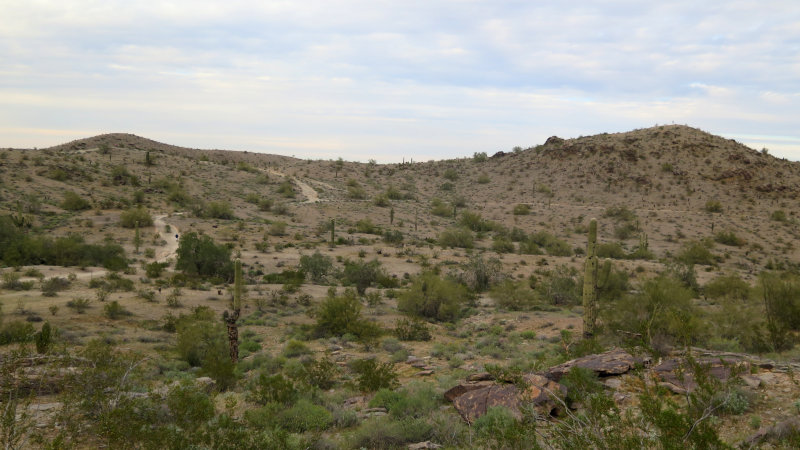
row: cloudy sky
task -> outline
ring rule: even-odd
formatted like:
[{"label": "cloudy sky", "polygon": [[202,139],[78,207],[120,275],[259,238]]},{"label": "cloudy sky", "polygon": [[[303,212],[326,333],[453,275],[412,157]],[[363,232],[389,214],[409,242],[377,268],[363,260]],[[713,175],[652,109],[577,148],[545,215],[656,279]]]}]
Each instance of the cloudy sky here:
[{"label": "cloudy sky", "polygon": [[540,144],[549,136],[573,137],[674,123],[688,124],[794,160],[800,160],[800,3],[796,0],[725,1],[643,0],[574,1],[390,0],[219,1],[0,0],[0,147],[43,147],[107,132],[128,132],[176,145],[256,151],[310,158],[392,161],[450,158]]}]

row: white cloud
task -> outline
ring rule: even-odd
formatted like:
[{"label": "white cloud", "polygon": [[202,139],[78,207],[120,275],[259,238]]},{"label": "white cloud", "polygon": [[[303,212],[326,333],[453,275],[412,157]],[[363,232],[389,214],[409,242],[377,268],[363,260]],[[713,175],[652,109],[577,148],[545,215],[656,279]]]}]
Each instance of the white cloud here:
[{"label": "white cloud", "polygon": [[[338,154],[347,158],[394,160],[402,156],[449,157],[539,143],[552,134],[573,136],[673,122],[688,123],[719,134],[731,131],[770,136],[794,136],[800,113],[800,6],[794,0],[754,2],[646,2],[623,0],[605,2],[375,1],[177,1],[168,2],[72,1],[31,1],[17,4],[0,3],[0,120],[10,131],[0,134],[0,146],[41,146],[58,143],[53,130],[63,130],[62,141],[74,139],[76,131],[122,131],[181,140],[175,144],[313,155]],[[797,141],[781,141],[788,149]]]}]

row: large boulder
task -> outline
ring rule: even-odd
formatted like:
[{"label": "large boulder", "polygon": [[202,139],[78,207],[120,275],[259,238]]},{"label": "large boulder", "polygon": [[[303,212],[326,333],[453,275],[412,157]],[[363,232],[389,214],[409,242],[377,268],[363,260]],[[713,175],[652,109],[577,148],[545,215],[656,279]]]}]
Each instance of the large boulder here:
[{"label": "large boulder", "polygon": [[503,406],[507,408],[517,417],[522,418],[521,408],[532,405],[540,415],[553,416],[560,414],[562,403],[555,396],[565,396],[567,389],[557,383],[542,376],[534,374],[527,374],[523,376],[523,389],[513,384],[501,384],[485,381],[464,383],[450,390],[445,394],[465,421],[471,424],[478,418],[485,414],[490,407]]},{"label": "large boulder", "polygon": [[622,349],[612,349],[610,351],[598,354],[588,355],[580,358],[574,359],[550,368],[546,373],[547,378],[558,381],[574,367],[579,367],[591,370],[601,377],[620,375],[628,372],[637,364],[644,364],[648,362],[647,360],[636,358]]}]

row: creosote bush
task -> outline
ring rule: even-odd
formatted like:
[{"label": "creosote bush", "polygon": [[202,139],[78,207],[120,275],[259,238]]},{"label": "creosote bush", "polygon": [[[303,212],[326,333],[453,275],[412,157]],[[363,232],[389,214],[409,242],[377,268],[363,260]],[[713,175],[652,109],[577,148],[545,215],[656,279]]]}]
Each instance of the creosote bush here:
[{"label": "creosote bush", "polygon": [[125,228],[148,227],[153,225],[153,220],[149,211],[145,208],[140,206],[138,207],[129,209],[120,214],[120,225]]},{"label": "creosote bush", "polygon": [[442,277],[432,272],[427,272],[417,276],[408,290],[400,295],[398,299],[398,310],[414,316],[419,316],[442,321],[452,321],[462,316],[465,307],[471,305],[472,297],[463,285]]}]

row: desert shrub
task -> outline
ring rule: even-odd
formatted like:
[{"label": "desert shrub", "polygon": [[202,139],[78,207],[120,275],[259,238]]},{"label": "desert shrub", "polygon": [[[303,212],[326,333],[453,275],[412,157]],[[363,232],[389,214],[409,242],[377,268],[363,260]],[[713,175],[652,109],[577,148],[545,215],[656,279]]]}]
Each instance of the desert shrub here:
[{"label": "desert shrub", "polygon": [[529,239],[537,245],[544,248],[549,255],[556,256],[572,256],[572,248],[564,241],[557,238],[553,235],[545,231],[540,231],[530,235]]},{"label": "desert shrub", "polygon": [[766,326],[770,343],[773,349],[778,351],[790,348],[794,345],[796,338],[793,332],[800,330],[800,277],[794,274],[766,272],[759,274],[758,288],[762,294],[765,310]]},{"label": "desert shrub", "polygon": [[431,214],[441,217],[451,217],[453,213],[453,207],[445,202],[438,198],[433,198],[431,201]]},{"label": "desert shrub", "polygon": [[332,388],[338,375],[340,370],[338,365],[327,356],[318,360],[313,360],[304,365],[304,369],[303,380],[310,385],[325,390]]},{"label": "desert shrub", "polygon": [[720,231],[714,235],[714,241],[724,245],[740,247],[746,243],[746,241],[740,237],[736,235],[733,231]]},{"label": "desert shrub", "polygon": [[90,300],[82,297],[78,297],[71,300],[67,302],[66,306],[76,311],[77,313],[82,314],[89,308]]},{"label": "desert shrub", "polygon": [[302,271],[308,274],[313,282],[318,283],[323,282],[333,266],[333,262],[332,258],[322,255],[319,251],[315,251],[312,255],[303,255],[300,259],[300,267]]},{"label": "desert shrub", "polygon": [[438,244],[445,248],[450,247],[457,248],[473,248],[474,244],[474,238],[472,233],[468,228],[454,227],[441,232],[438,238]]},{"label": "desert shrub", "polygon": [[353,186],[347,186],[347,192],[348,198],[361,200],[366,199],[367,195],[366,191],[363,187],[359,185]]},{"label": "desert shrub", "polygon": [[619,243],[599,243],[596,248],[597,256],[603,258],[622,259],[626,258],[626,252]]},{"label": "desert shrub", "polygon": [[287,358],[292,358],[300,356],[307,355],[313,353],[311,349],[304,343],[300,341],[294,339],[290,339],[285,345],[281,355]]},{"label": "desert shrub", "polygon": [[779,222],[787,222],[787,216],[784,210],[776,210],[771,213],[770,218],[771,220]]},{"label": "desert shrub", "polygon": [[534,426],[524,426],[509,409],[503,406],[494,406],[489,408],[485,414],[475,420],[473,427],[478,438],[481,439],[481,445],[487,448],[536,448],[537,439]]},{"label": "desert shrub", "polygon": [[516,204],[518,205],[514,206],[513,211],[512,211],[514,215],[529,215],[531,210],[529,205],[527,204]]},{"label": "desert shrub", "polygon": [[373,223],[371,219],[367,218],[357,220],[356,224],[356,230],[358,233],[373,234],[381,234],[381,228]]},{"label": "desert shrub", "polygon": [[721,213],[723,210],[722,206],[720,201],[716,200],[708,200],[705,205],[704,208],[705,211],[711,213]]},{"label": "desert shrub", "polygon": [[703,293],[708,297],[713,299],[726,298],[741,300],[747,300],[750,296],[751,289],[750,285],[735,274],[722,275],[708,282],[703,288]]},{"label": "desert shrub", "polygon": [[703,317],[692,302],[692,292],[679,281],[666,275],[660,276],[643,282],[639,293],[623,297],[619,301],[606,303],[601,310],[605,323],[613,330],[621,330],[640,334],[644,345],[657,346],[665,344],[673,344],[690,345],[695,344],[703,339],[707,330]]},{"label": "desert shrub", "polygon": [[41,330],[35,334],[34,338],[36,347],[36,351],[41,354],[47,352],[50,348],[53,343],[53,332],[49,322],[45,322],[42,326]]},{"label": "desert shrub", "polygon": [[197,307],[188,315],[181,315],[176,322],[177,338],[176,349],[181,358],[193,366],[201,366],[201,372],[206,374],[215,380],[221,389],[226,389],[235,383],[236,377],[233,364],[230,359],[226,327],[211,309],[204,307]]},{"label": "desert shrub", "polygon": [[396,320],[394,332],[396,336],[402,341],[429,341],[432,337],[427,323],[417,318],[401,318]]},{"label": "desert shrub", "polygon": [[147,277],[152,279],[159,278],[165,269],[170,264],[166,263],[153,262],[146,264],[145,269],[145,273]]},{"label": "desert shrub", "polygon": [[353,361],[350,366],[356,376],[356,381],[358,388],[365,392],[374,392],[383,388],[394,389],[399,385],[397,372],[395,371],[393,363],[381,363],[374,359],[361,359]]},{"label": "desert shrub", "polygon": [[577,278],[578,273],[576,269],[567,267],[566,265],[559,265],[547,275],[537,287],[536,289],[541,295],[545,299],[550,303],[556,305],[572,305],[581,303],[582,288],[579,284]]},{"label": "desert shrub", "polygon": [[348,443],[348,448],[391,449],[401,448],[406,444],[424,441],[429,438],[432,432],[432,426],[424,419],[412,419],[394,420],[388,417],[377,417],[363,422],[361,426],[353,433]]},{"label": "desert shrub", "polygon": [[182,271],[187,275],[203,277],[214,277],[226,280],[232,280],[233,270],[233,264],[231,260],[231,250],[225,245],[216,245],[211,237],[206,235],[199,235],[193,231],[182,235],[180,239],[175,268]]},{"label": "desert shrub", "polygon": [[86,200],[76,193],[72,191],[66,191],[64,194],[62,204],[61,202],[61,207],[66,210],[75,211],[85,210],[91,208],[91,204]]},{"label": "desert shrub", "polygon": [[292,198],[296,195],[293,184],[289,181],[283,181],[278,187],[276,191],[277,193],[282,195],[287,198]]},{"label": "desert shrub", "polygon": [[28,322],[18,320],[14,320],[2,324],[0,328],[0,345],[5,345],[15,343],[23,343],[32,341],[36,332],[32,324]]},{"label": "desert shrub", "polygon": [[288,431],[295,433],[300,433],[308,431],[320,431],[329,428],[333,422],[333,416],[327,409],[322,406],[315,405],[306,399],[300,399],[298,402],[288,409],[279,412],[276,417],[276,421],[280,426]]},{"label": "desert shrub", "polygon": [[68,279],[59,277],[52,277],[42,282],[41,290],[44,296],[55,296],[57,292],[65,290],[69,288],[71,283]]},{"label": "desert shrub", "polygon": [[507,237],[503,236],[495,236],[492,243],[492,250],[498,253],[514,253],[515,249],[514,243]]},{"label": "desert shrub", "polygon": [[256,380],[251,390],[251,394],[254,401],[259,404],[264,405],[271,403],[275,403],[283,405],[292,405],[298,396],[298,392],[292,381],[280,374],[270,375],[261,372]]},{"label": "desert shrub", "polygon": [[687,265],[694,265],[698,264],[705,265],[711,265],[715,263],[716,259],[711,252],[707,243],[698,241],[688,241],[677,255],[677,260]]},{"label": "desert shrub", "polygon": [[512,280],[506,280],[491,289],[489,294],[497,306],[503,308],[517,311],[530,309],[535,305],[538,299],[535,291],[531,289],[528,283],[520,282],[515,282]]},{"label": "desert shrub", "polygon": [[378,280],[380,276],[386,273],[381,267],[380,262],[376,259],[368,262],[360,260],[346,260],[344,264],[344,269],[342,275],[343,282],[347,285],[354,285],[359,295],[364,295],[366,288]]},{"label": "desert shrub", "polygon": [[488,156],[486,152],[475,152],[473,155],[473,162],[480,163],[482,163],[488,161]]},{"label": "desert shrub", "polygon": [[270,236],[285,236],[286,234],[287,223],[283,221],[273,221],[270,225],[268,232]]},{"label": "desert shrub", "polygon": [[481,255],[470,257],[469,261],[462,265],[462,270],[459,277],[460,281],[471,289],[476,292],[482,292],[488,289],[494,284],[502,280],[504,276],[502,264],[500,260],[494,257],[486,259]]},{"label": "desert shrub", "polygon": [[320,304],[314,314],[316,320],[315,330],[318,335],[325,336],[341,336],[348,333],[363,339],[372,338],[380,334],[380,328],[375,324],[361,317],[362,306],[353,290],[348,290],[342,296],[334,297],[329,297]]},{"label": "desert shrub", "polygon": [[391,206],[391,203],[387,195],[383,193],[376,195],[373,200],[373,204],[376,206],[381,207],[387,207]]},{"label": "desert shrub", "polygon": [[391,244],[399,244],[403,242],[403,235],[401,231],[397,230],[388,230],[384,232],[383,237],[384,242]]},{"label": "desert shrub", "polygon": [[401,200],[405,197],[401,191],[395,187],[391,185],[386,189],[385,193],[386,197],[391,200]]},{"label": "desert shrub", "polygon": [[613,206],[607,208],[604,212],[603,216],[621,222],[633,222],[637,219],[636,214],[625,206]]},{"label": "desert shrub", "polygon": [[449,180],[452,181],[456,181],[459,177],[458,173],[455,169],[451,168],[449,168],[444,171],[443,176],[444,178]]},{"label": "desert shrub", "polygon": [[257,202],[258,207],[260,211],[265,211],[263,212],[270,211],[272,208],[274,203],[273,199],[269,198],[259,198]]},{"label": "desert shrub", "polygon": [[464,307],[470,305],[472,298],[465,287],[448,279],[443,278],[432,272],[426,272],[415,277],[409,289],[401,294],[398,299],[398,309],[408,314],[444,321],[452,321],[462,316]]},{"label": "desert shrub", "polygon": [[392,390],[385,388],[381,388],[369,402],[369,407],[373,408],[378,407],[386,408],[391,416],[399,419],[408,417],[417,418],[425,417],[432,412],[438,407],[438,396],[430,383],[416,382],[405,386],[397,390]]},{"label": "desert shrub", "polygon": [[152,217],[147,209],[141,206],[129,209],[121,213],[120,218],[120,225],[125,228],[148,227],[153,225],[153,221]]},{"label": "desert shrub", "polygon": [[226,201],[212,201],[205,204],[202,213],[202,217],[219,219],[230,220],[235,218],[231,205]]},{"label": "desert shrub", "polygon": [[122,318],[122,317],[131,315],[131,312],[126,309],[115,300],[109,303],[104,306],[104,314],[108,319],[115,320]]},{"label": "desert shrub", "polygon": [[489,176],[487,174],[483,173],[477,178],[477,183],[480,184],[487,184],[491,181]]}]

